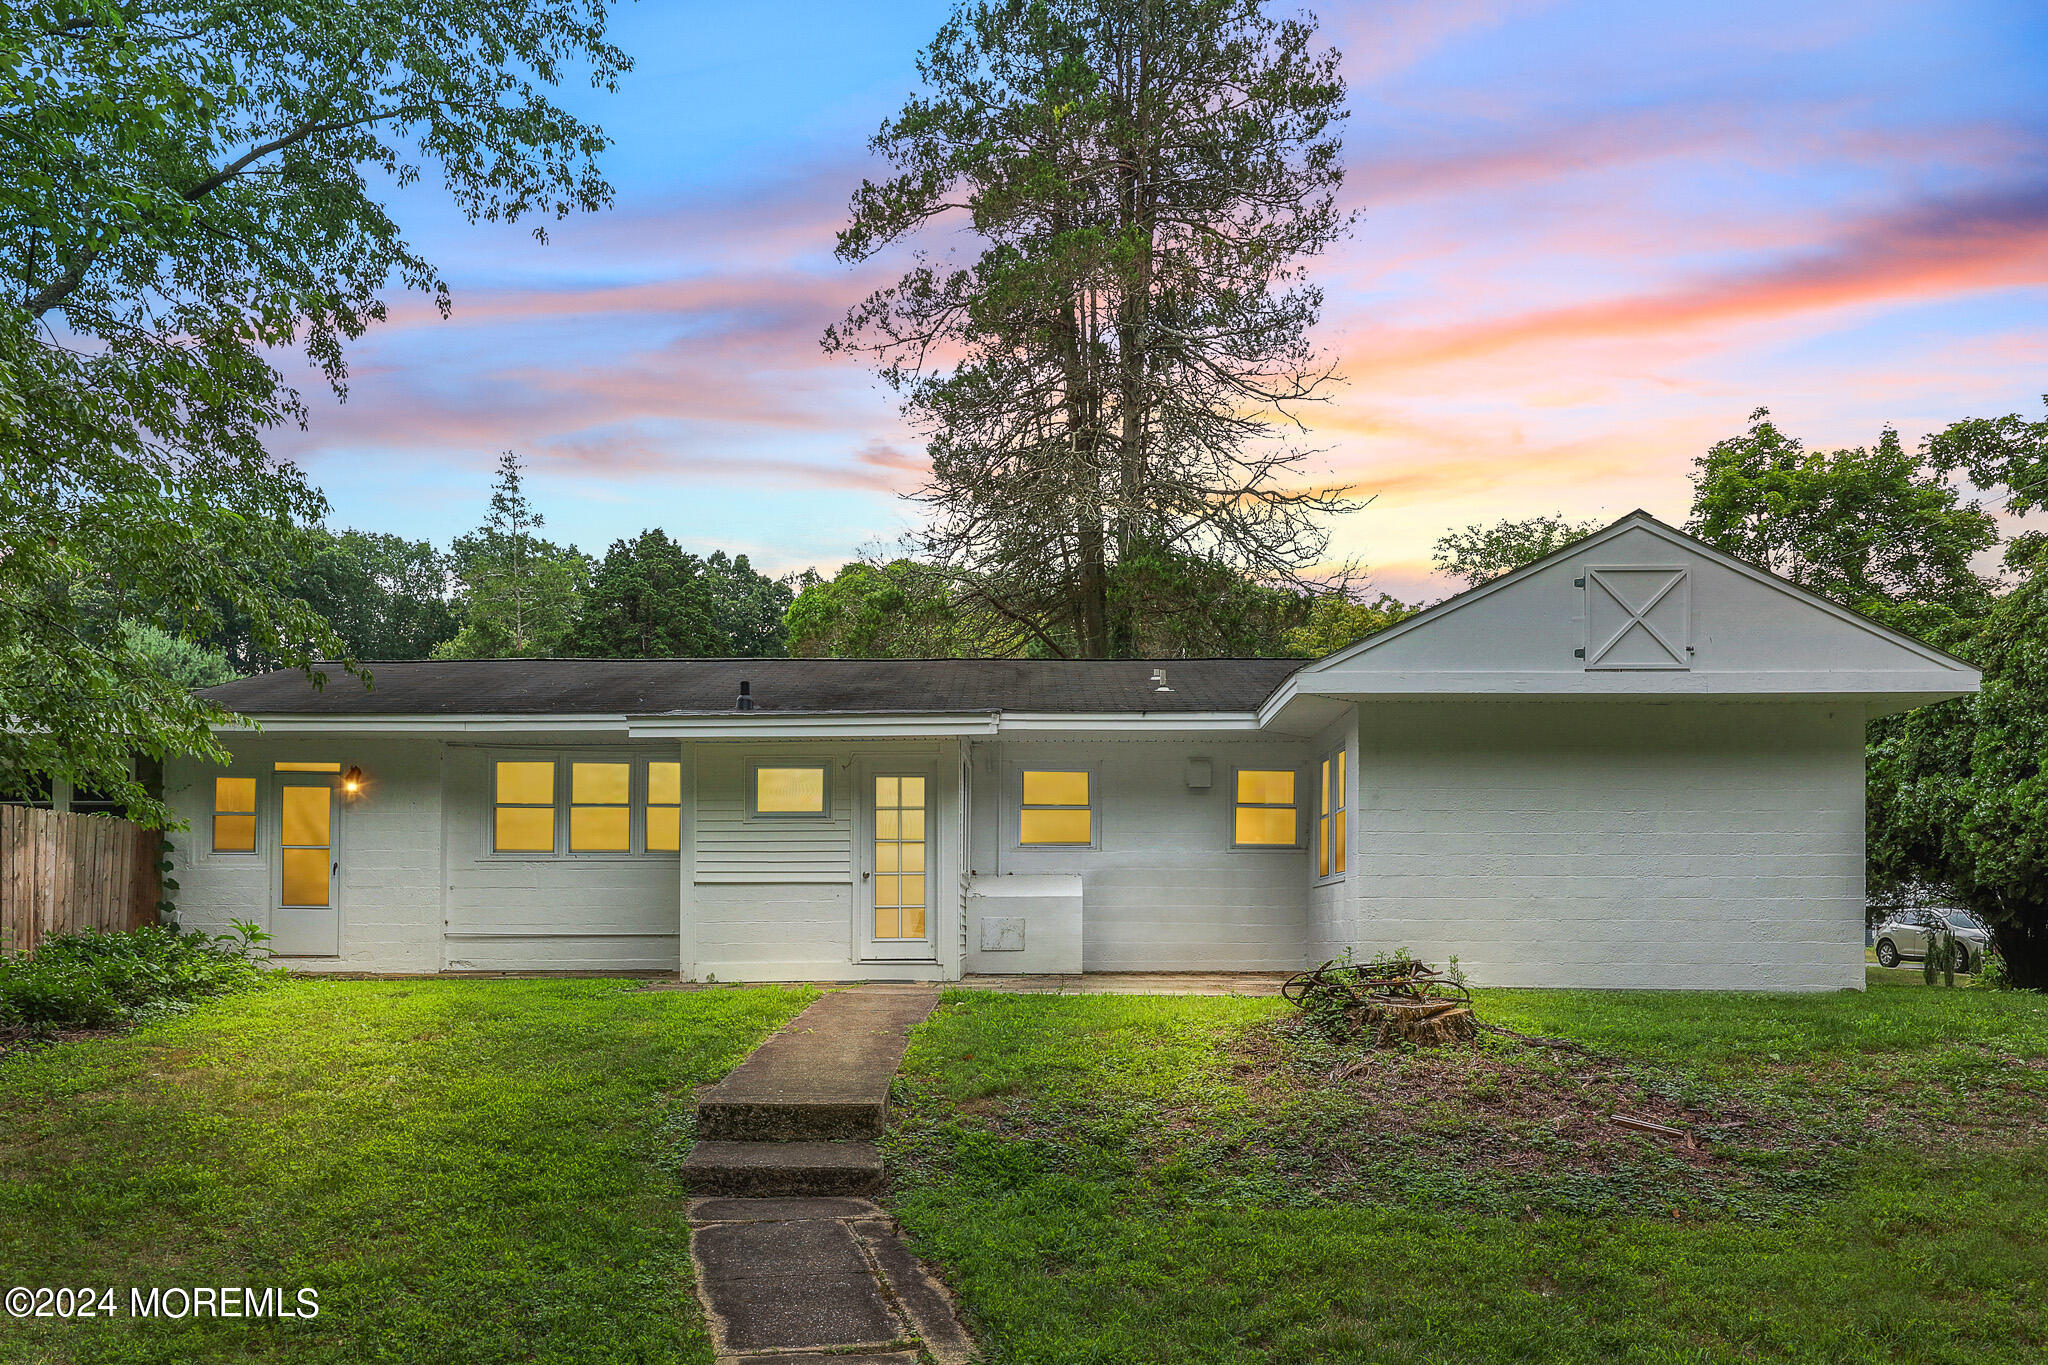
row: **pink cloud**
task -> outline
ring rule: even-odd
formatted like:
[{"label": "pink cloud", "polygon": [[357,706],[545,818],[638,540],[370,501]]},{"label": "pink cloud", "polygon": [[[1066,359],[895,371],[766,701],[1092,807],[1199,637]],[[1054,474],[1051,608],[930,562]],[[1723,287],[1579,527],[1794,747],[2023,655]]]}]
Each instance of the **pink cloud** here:
[{"label": "pink cloud", "polygon": [[1746,271],[1734,271],[1665,290],[1476,321],[1429,332],[1372,336],[1345,357],[1353,374],[1448,363],[1512,349],[1588,340],[1663,336],[1696,328],[1739,324],[1802,313],[1910,298],[1921,300],[1979,290],[2048,283],[2048,187],[1916,207],[1851,229],[1835,246]]}]

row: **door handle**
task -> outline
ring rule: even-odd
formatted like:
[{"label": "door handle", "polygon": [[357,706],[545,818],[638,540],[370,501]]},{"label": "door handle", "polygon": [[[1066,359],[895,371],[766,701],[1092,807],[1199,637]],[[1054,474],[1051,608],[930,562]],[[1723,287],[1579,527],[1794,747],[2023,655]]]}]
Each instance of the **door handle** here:
[{"label": "door handle", "polygon": [[862,880],[864,881],[869,880],[872,874],[868,871],[864,870],[862,874]]}]

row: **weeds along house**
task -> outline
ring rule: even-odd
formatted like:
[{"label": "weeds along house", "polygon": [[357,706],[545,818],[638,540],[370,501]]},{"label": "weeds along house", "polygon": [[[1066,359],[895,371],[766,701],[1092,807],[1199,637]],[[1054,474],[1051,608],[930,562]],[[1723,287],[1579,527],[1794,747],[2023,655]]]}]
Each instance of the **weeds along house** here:
[{"label": "weeds along house", "polygon": [[1864,722],[1977,690],[1971,667],[1699,544],[1641,513],[1323,660],[525,660],[377,663],[370,691],[341,676],[319,691],[295,673],[260,674],[207,692],[262,727],[224,731],[232,765],[169,764],[166,795],[193,824],[179,858],[183,923],[211,929],[255,919],[295,967],[346,971],[655,970],[728,980],[960,977],[963,973],[1292,969],[1339,954],[1405,947],[1495,984],[1806,989],[1863,983]]}]

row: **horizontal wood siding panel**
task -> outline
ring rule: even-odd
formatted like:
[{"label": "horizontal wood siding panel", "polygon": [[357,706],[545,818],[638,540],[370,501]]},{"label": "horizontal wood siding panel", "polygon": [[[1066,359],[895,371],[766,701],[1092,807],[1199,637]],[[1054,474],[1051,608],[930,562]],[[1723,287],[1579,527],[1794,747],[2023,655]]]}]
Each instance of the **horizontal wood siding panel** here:
[{"label": "horizontal wood siding panel", "polygon": [[[853,841],[855,795],[847,754],[834,747],[727,747],[706,745],[699,748],[696,769],[696,881],[707,884],[851,882],[855,875]],[[748,820],[745,779],[750,759],[832,763],[828,820]],[[846,953],[842,931],[839,953]]]}]

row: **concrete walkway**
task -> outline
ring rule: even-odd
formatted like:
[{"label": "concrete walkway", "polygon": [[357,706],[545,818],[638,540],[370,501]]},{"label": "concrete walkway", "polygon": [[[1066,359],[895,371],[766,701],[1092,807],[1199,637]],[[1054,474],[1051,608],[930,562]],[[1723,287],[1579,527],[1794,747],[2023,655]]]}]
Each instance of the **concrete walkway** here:
[{"label": "concrete walkway", "polygon": [[695,1201],[691,1209],[693,1255],[718,1365],[881,1365],[917,1365],[920,1347],[941,1365],[962,1365],[974,1359],[973,1342],[956,1318],[949,1295],[911,1255],[888,1216],[866,1200],[847,1198],[708,1198]]},{"label": "concrete walkway", "polygon": [[1292,972],[1104,972],[1066,975],[969,975],[949,985],[966,989],[984,989],[1009,993],[1252,996],[1275,996]]},{"label": "concrete walkway", "polygon": [[937,1005],[932,987],[871,986],[827,993],[777,1032],[722,1081],[698,1091],[698,1141],[683,1168],[684,1181],[698,1197],[689,1208],[698,1285],[720,1365],[796,1365],[800,1362],[918,1362],[920,1348],[941,1365],[959,1365],[973,1358],[972,1341],[960,1326],[947,1293],[910,1253],[889,1216],[859,1196],[879,1188],[883,1166],[873,1141],[885,1132],[889,1087],[912,1029]]}]

